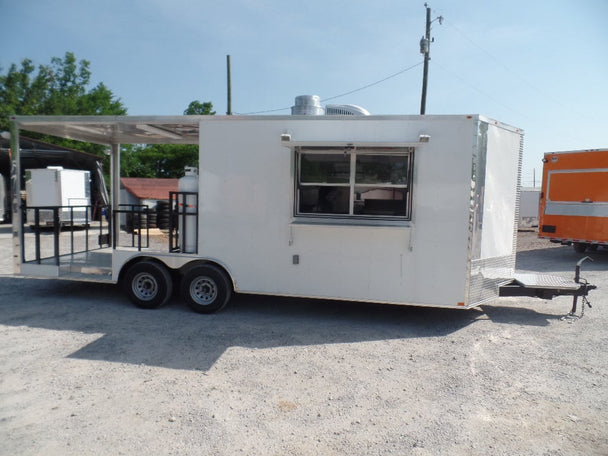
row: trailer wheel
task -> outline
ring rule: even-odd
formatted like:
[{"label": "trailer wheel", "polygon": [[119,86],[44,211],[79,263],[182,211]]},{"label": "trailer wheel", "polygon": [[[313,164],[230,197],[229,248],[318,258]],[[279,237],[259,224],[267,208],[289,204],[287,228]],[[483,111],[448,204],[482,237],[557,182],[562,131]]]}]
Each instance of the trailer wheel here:
[{"label": "trailer wheel", "polygon": [[173,289],[171,277],[168,270],[163,266],[155,262],[143,260],[133,265],[128,269],[124,278],[124,287],[128,296],[133,303],[140,308],[151,309],[157,308],[165,304],[169,299]]},{"label": "trailer wheel", "polygon": [[182,279],[180,286],[181,296],[191,309],[199,313],[207,314],[217,312],[226,306],[232,295],[232,287],[228,278],[221,270],[214,266],[210,265],[200,265],[188,270]]},{"label": "trailer wheel", "polygon": [[584,253],[587,247],[587,245],[588,244],[584,243],[575,242],[574,244],[573,242],[573,247],[576,253]]}]

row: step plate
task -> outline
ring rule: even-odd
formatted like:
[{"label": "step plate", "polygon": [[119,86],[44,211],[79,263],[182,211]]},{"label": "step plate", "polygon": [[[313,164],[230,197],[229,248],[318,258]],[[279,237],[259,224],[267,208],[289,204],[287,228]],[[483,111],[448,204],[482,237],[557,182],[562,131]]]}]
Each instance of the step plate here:
[{"label": "step plate", "polygon": [[538,274],[516,273],[513,278],[521,286],[525,288],[538,288],[551,289],[572,290],[576,290],[581,286],[574,281],[574,280],[552,275]]}]

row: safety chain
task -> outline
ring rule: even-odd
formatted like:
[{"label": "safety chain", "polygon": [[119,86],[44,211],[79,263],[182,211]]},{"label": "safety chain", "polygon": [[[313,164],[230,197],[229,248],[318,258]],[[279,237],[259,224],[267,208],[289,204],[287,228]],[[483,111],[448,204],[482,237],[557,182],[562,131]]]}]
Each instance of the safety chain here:
[{"label": "safety chain", "polygon": [[[592,308],[590,301],[587,298],[587,288],[588,282],[584,279],[580,279],[580,283],[583,283],[584,291],[585,289],[585,294],[581,296],[582,300],[581,307],[581,311],[580,315],[576,315],[575,310],[576,305],[573,306],[573,310],[560,319],[570,322],[568,323],[572,323],[584,317],[585,311],[585,304],[590,308]],[[573,298],[576,300],[576,296]]]}]

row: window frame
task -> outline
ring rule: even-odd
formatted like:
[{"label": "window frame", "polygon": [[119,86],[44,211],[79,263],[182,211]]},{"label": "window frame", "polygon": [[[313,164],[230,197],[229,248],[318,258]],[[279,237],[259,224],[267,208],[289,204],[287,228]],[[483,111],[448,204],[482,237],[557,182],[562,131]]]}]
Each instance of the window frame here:
[{"label": "window frame", "polygon": [[[294,161],[294,201],[293,214],[295,219],[302,219],[309,218],[319,220],[374,221],[412,221],[412,199],[413,175],[415,148],[413,145],[363,145],[359,146],[350,144],[346,146],[316,144],[297,146],[293,147]],[[406,182],[402,184],[376,183],[357,183],[357,156],[398,156],[406,158],[407,168]],[[312,182],[301,183],[302,156],[306,154],[333,155],[349,155],[350,161],[348,183]],[[405,190],[405,196],[403,200],[405,207],[405,215],[391,215],[359,214],[355,213],[356,188],[373,188]],[[349,198],[348,213],[342,213],[300,212],[301,192],[302,187],[339,187],[348,188]]]}]

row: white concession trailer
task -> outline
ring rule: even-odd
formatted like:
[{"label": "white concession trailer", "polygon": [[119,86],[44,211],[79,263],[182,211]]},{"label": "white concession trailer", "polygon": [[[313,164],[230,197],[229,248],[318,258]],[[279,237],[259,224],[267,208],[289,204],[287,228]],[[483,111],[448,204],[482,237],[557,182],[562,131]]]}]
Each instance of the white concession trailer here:
[{"label": "white concession trailer", "polygon": [[[14,217],[16,273],[21,275],[122,282],[129,297],[141,307],[157,307],[168,301],[174,287],[179,287],[183,299],[196,311],[206,313],[222,309],[234,292],[451,308],[470,308],[496,299],[501,295],[527,295],[549,297],[562,294],[584,296],[591,287],[569,281],[545,284],[542,293],[515,276],[515,263],[519,184],[523,131],[478,115],[422,116],[293,116],[61,117],[13,117],[13,137],[21,129],[109,145],[112,157],[112,196],[118,196],[120,143],[199,144],[199,168],[197,191],[175,195],[176,216],[181,220],[171,234],[183,240],[162,249],[111,246],[96,253],[110,258],[103,267],[77,267],[77,254],[23,262],[24,240],[19,219]],[[121,201],[112,200],[112,209],[117,212]],[[184,244],[195,245],[195,250],[178,248]],[[120,235],[115,224],[112,236]]]}]

